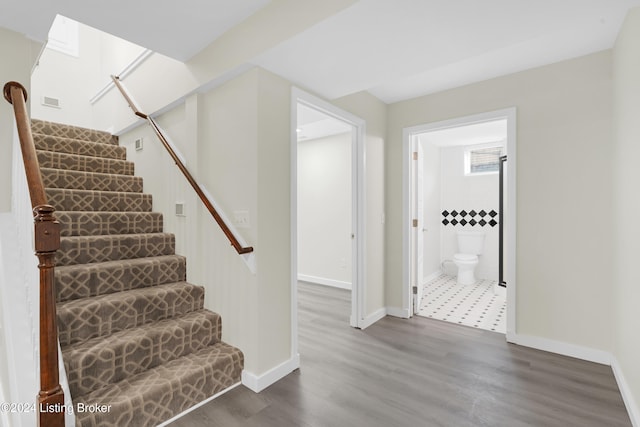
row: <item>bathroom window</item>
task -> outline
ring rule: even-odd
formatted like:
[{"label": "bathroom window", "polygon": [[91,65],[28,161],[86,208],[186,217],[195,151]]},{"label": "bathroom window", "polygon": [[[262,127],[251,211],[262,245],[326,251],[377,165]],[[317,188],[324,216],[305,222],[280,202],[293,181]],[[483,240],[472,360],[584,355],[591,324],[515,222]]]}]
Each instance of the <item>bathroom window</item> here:
[{"label": "bathroom window", "polygon": [[481,148],[471,148],[465,151],[465,175],[477,175],[482,174],[497,173],[499,170],[500,156],[502,156],[503,149],[501,146],[485,147]]}]

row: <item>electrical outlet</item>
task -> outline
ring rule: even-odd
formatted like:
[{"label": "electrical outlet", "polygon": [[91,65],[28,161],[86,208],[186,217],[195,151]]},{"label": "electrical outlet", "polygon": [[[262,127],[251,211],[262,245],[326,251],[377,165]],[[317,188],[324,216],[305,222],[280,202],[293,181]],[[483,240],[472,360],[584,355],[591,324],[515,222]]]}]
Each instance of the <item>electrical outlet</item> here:
[{"label": "electrical outlet", "polygon": [[234,225],[238,228],[250,228],[250,226],[249,211],[245,210],[241,210],[243,211],[234,211]]}]

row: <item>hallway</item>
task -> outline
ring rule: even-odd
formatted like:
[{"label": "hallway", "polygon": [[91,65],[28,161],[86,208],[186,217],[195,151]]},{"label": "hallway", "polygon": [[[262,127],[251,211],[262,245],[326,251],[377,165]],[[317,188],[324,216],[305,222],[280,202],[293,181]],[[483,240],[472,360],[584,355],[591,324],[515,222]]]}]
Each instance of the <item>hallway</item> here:
[{"label": "hallway", "polygon": [[399,426],[558,426],[631,426],[610,367],[587,362],[506,343],[502,334],[450,324],[420,317],[408,320],[387,317],[363,331],[348,327],[349,291],[302,283],[299,287],[299,312],[301,368],[259,394],[240,386],[173,423],[170,427],[218,426],[293,427],[367,426],[376,427]]}]

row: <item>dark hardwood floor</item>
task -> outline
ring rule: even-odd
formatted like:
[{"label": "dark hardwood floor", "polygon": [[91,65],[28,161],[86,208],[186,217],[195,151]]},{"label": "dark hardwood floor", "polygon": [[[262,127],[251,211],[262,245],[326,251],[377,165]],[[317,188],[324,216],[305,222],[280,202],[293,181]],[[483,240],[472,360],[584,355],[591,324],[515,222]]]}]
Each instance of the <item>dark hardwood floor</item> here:
[{"label": "dark hardwood floor", "polygon": [[259,394],[240,386],[172,423],[172,427],[221,426],[283,427],[288,426],[316,427],[487,426],[602,427],[627,426],[631,424],[610,367],[509,344],[501,334],[419,317],[410,320],[387,317],[363,331],[349,327],[350,295],[348,291],[301,283],[299,290],[299,333],[301,368]]}]

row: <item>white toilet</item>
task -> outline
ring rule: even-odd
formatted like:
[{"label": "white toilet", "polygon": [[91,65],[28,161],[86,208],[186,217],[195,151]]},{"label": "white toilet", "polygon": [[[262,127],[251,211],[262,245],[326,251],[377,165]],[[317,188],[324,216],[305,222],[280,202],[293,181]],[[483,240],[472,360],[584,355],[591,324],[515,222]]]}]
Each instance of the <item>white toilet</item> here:
[{"label": "white toilet", "polygon": [[453,260],[458,268],[457,283],[461,285],[470,285],[475,283],[475,278],[474,271],[479,261],[478,256],[482,254],[484,245],[485,236],[484,232],[470,231],[458,231],[457,234],[458,247],[459,253],[454,255]]}]

